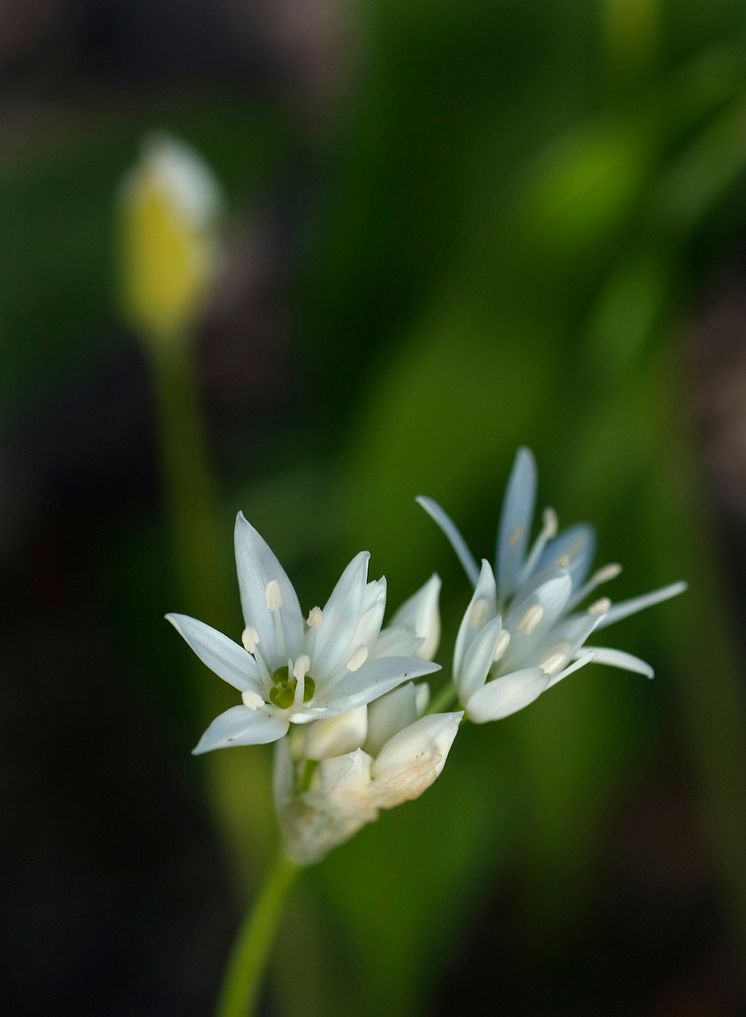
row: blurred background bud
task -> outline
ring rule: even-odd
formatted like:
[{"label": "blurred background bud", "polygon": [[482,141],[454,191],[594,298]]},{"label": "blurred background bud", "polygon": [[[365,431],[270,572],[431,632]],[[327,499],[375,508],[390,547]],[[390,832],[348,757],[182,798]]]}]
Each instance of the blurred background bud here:
[{"label": "blurred background bud", "polygon": [[124,312],[142,336],[161,340],[183,335],[203,310],[219,261],[218,227],[223,203],[219,186],[211,170],[199,154],[183,142],[160,132],[146,139],[140,160],[125,178],[120,195],[120,282]]}]

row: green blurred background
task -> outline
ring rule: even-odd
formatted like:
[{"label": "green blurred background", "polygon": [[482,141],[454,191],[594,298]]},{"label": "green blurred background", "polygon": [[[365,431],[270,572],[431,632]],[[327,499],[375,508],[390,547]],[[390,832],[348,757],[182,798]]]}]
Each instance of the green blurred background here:
[{"label": "green blurred background", "polygon": [[[490,556],[503,485],[517,444],[530,444],[540,461],[540,496],[567,524],[583,517],[599,527],[599,561],[622,560],[617,598],[684,577],[688,595],[623,624],[611,640],[653,662],[657,681],[591,667],[513,719],[464,732],[440,781],[420,800],[385,816],[303,878],[284,926],[264,1005],[268,1015],[734,1015],[746,1012],[746,723],[743,653],[746,538],[746,13],[736,0],[663,0],[283,2],[100,0],[27,0],[0,10],[0,553],[3,569],[0,784],[3,794],[3,994],[13,1015],[201,1015],[209,1012],[234,929],[276,845],[267,784],[269,753],[257,747],[194,760],[188,753],[224,693],[161,620],[167,609],[193,614],[236,636],[241,627],[230,558],[233,516],[241,507],[284,561],[306,605],[317,603],[351,555],[366,546],[395,606],[437,569],[444,578],[444,661],[469,590],[457,562],[412,498],[425,492],[444,502],[477,550]],[[117,305],[115,189],[151,128],[178,133],[209,160],[227,193],[226,260],[205,317],[183,357],[155,358],[126,327]]]}]

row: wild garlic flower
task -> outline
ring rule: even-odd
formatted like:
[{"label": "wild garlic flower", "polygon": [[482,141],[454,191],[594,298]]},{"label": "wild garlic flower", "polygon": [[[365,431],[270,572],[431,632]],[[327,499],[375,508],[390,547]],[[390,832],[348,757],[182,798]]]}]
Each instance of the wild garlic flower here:
[{"label": "wild garlic flower", "polygon": [[368,552],[360,552],[347,566],[323,609],[314,606],[304,622],[295,590],[275,555],[257,532],[239,512],[235,529],[235,550],[241,600],[245,623],[241,645],[201,621],[176,613],[166,616],[204,664],[241,693],[242,703],[221,714],[211,723],[194,750],[195,755],[218,748],[275,742],[288,732],[290,724],[306,724],[364,706],[405,682],[434,672],[440,667],[415,655],[427,636],[417,637],[403,624],[386,637],[380,632],[386,601],[386,579],[367,582]]},{"label": "wild garlic flower", "polygon": [[495,572],[486,560],[479,566],[452,520],[434,500],[422,497],[417,500],[447,536],[475,589],[459,630],[454,655],[453,678],[468,717],[478,723],[501,719],[530,704],[549,688],[591,661],[653,676],[651,665],[619,649],[584,645],[591,633],[684,591],[686,584],[680,581],[647,594],[615,604],[604,596],[583,609],[579,607],[602,585],[620,574],[622,566],[610,563],[589,576],[595,545],[595,532],[588,524],[577,524],[559,534],[555,511],[546,508],[539,534],[529,547],[537,484],[536,465],[530,450],[519,449],[508,484],[498,530]]},{"label": "wild garlic flower", "polygon": [[[295,729],[275,746],[274,786],[276,806],[287,852],[301,864],[313,864],[378,816],[380,811],[419,797],[441,774],[464,712],[424,715],[429,701],[429,686],[406,683],[372,703]],[[422,656],[432,657],[437,649],[440,627],[438,608],[439,578],[434,576],[398,610],[379,638],[381,642],[414,640]]]},{"label": "wild garlic flower", "polygon": [[370,704],[342,716],[317,722],[306,731],[298,729],[276,745],[274,786],[276,806],[286,850],[298,862],[311,865],[379,816],[379,812],[419,797],[441,774],[464,712],[422,715],[427,705],[429,688],[408,683]]}]

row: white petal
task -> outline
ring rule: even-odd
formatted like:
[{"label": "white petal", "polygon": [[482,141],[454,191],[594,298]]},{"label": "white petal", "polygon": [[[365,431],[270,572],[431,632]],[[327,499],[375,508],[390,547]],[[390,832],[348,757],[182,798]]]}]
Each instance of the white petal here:
[{"label": "white petal", "polygon": [[184,615],[171,613],[165,617],[180,634],[203,663],[226,682],[241,692],[248,689],[263,694],[263,688],[255,661],[245,649],[217,630],[200,621]]},{"label": "white petal", "polygon": [[463,711],[425,716],[397,733],[386,743],[373,763],[371,773],[376,804],[380,808],[391,808],[403,802],[417,798],[437,779],[443,769],[463,716]]},{"label": "white petal", "polygon": [[440,666],[417,658],[403,657],[390,657],[366,662],[357,671],[348,673],[335,685],[327,691],[318,689],[314,701],[315,705],[331,714],[336,714],[373,701],[402,683],[440,670]]},{"label": "white petal", "polygon": [[387,585],[385,576],[378,580],[367,584],[364,592],[361,613],[350,640],[349,649],[353,650],[361,646],[369,647],[375,644],[380,631],[386,604],[387,592]]},{"label": "white petal", "polygon": [[519,592],[504,621],[504,628],[510,632],[511,640],[499,669],[505,673],[533,661],[535,651],[562,613],[572,590],[572,582],[568,573],[560,568],[551,568],[531,578]]},{"label": "white petal", "polygon": [[637,673],[649,678],[654,678],[654,670],[651,665],[639,658],[621,650],[610,648],[593,646],[586,648],[594,654],[593,662]]},{"label": "white petal", "polygon": [[251,710],[243,706],[236,706],[219,715],[209,726],[193,751],[195,755],[215,749],[234,746],[264,744],[276,741],[287,732],[289,725],[287,718],[280,714],[267,710]]},{"label": "white petal", "polygon": [[546,670],[546,664],[554,658],[553,674],[559,670],[576,655],[587,639],[597,626],[601,616],[585,613],[568,616],[551,628],[542,641],[532,652],[532,657],[539,666]]},{"label": "white petal", "polygon": [[476,585],[479,573],[479,569],[476,561],[460,532],[451,518],[439,504],[429,497],[423,496],[418,496],[415,501],[426,511],[439,527],[451,544],[467,574],[472,585]]},{"label": "white petal", "polygon": [[570,675],[583,668],[595,660],[595,652],[589,648],[588,651],[578,656],[574,662],[568,665],[560,672],[550,677],[547,688],[551,688]]},{"label": "white petal", "polygon": [[498,532],[496,556],[496,566],[499,593],[501,601],[514,592],[524,561],[532,524],[537,482],[537,472],[534,457],[528,448],[520,448],[517,453],[505,493]]},{"label": "white petal", "polygon": [[421,717],[427,709],[430,702],[431,696],[430,686],[426,683],[421,683],[415,686],[415,697],[416,713],[417,717]]},{"label": "white petal", "polygon": [[322,620],[320,626],[309,631],[307,644],[312,663],[315,679],[320,675],[327,675],[339,666],[339,662],[346,652],[348,656],[357,648],[350,645],[361,615],[371,604],[363,604],[368,589],[367,578],[368,565],[370,556],[368,552],[360,552],[347,565],[322,611]]},{"label": "white petal", "polygon": [[377,819],[377,809],[371,800],[369,792],[372,758],[366,753],[359,749],[351,753],[323,760],[320,764],[313,781],[312,790],[306,797],[309,803],[333,816],[350,818],[361,824]]},{"label": "white petal", "polygon": [[[265,541],[240,512],[236,518],[235,535],[235,552],[242,607],[246,626],[252,626],[260,636],[257,650],[271,671],[287,663],[288,656],[293,659],[303,651],[303,621],[296,593],[280,563]],[[268,588],[272,595],[272,602],[279,600],[280,606],[273,611],[268,609]]]},{"label": "white petal", "polygon": [[485,682],[489,674],[502,630],[501,620],[499,616],[486,623],[471,642],[465,655],[461,670],[453,674],[458,688],[460,701],[466,702]]},{"label": "white petal", "polygon": [[553,540],[549,542],[537,565],[537,572],[549,567],[559,565],[563,567],[570,573],[573,583],[573,589],[577,590],[583,583],[590,569],[595,552],[596,538],[594,529],[588,524],[581,523],[572,526],[563,531]]},{"label": "white petal", "polygon": [[386,742],[398,731],[417,720],[417,688],[410,682],[395,689],[368,706],[368,733],[364,748],[371,756],[375,756]]},{"label": "white petal", "polygon": [[420,656],[420,649],[424,640],[415,635],[413,631],[407,628],[388,626],[381,630],[369,653],[369,659],[376,659],[388,656]]},{"label": "white petal", "polygon": [[464,657],[469,645],[483,625],[497,614],[497,594],[495,580],[490,564],[484,559],[475,590],[460,625],[455,644],[453,668],[454,674],[460,673]]},{"label": "white petal", "polygon": [[322,719],[306,727],[305,755],[308,759],[319,760],[351,752],[362,746],[366,739],[368,727],[367,706],[362,706],[339,715]]},{"label": "white petal", "polygon": [[467,716],[476,723],[484,723],[505,718],[518,711],[536,700],[549,685],[549,677],[538,667],[514,672],[495,679],[489,682],[470,697],[467,706]]},{"label": "white petal", "polygon": [[397,610],[391,620],[390,625],[408,627],[423,640],[417,655],[425,659],[432,660],[437,650],[440,637],[440,618],[438,602],[441,585],[440,577],[435,573],[426,583]]},{"label": "white petal", "polygon": [[643,595],[614,604],[597,626],[599,630],[640,611],[646,608],[665,601],[685,591],[688,585],[684,582],[677,582]]}]

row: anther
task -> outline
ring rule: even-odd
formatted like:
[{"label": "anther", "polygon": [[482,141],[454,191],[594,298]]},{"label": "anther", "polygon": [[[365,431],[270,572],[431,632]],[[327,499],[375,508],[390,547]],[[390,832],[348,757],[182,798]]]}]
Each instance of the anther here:
[{"label": "anther", "polygon": [[300,681],[305,677],[311,666],[311,662],[309,656],[305,654],[301,654],[296,660],[293,669],[293,674],[296,680]]},{"label": "anther", "polygon": [[320,629],[323,623],[323,613],[320,607],[314,606],[309,613],[306,623],[309,628]]},{"label": "anther", "polygon": [[283,602],[282,595],[278,581],[274,579],[267,584],[265,591],[266,603],[268,611],[273,612],[281,608]]},{"label": "anther", "polygon": [[502,630],[498,639],[493,657],[493,661],[496,662],[502,658],[509,645],[512,636],[508,630]]},{"label": "anther", "polygon": [[618,563],[610,563],[595,572],[592,578],[595,584],[601,584],[615,579],[622,572],[622,566]]},{"label": "anther", "polygon": [[571,560],[570,556],[568,554],[564,554],[559,556],[555,560],[555,564],[560,567],[566,568],[570,566]]},{"label": "anther", "polygon": [[558,531],[558,518],[554,509],[550,507],[544,508],[543,516],[542,535],[546,541],[554,538]]},{"label": "anther", "polygon": [[587,609],[587,613],[591,615],[599,615],[607,613],[613,604],[609,598],[602,598],[595,602]]},{"label": "anther", "polygon": [[368,648],[364,645],[362,645],[356,649],[346,666],[348,671],[353,672],[359,669],[364,664],[368,657]]},{"label": "anther", "polygon": [[528,636],[532,633],[540,622],[544,614],[544,609],[539,605],[532,605],[523,615],[518,624],[518,628]]},{"label": "anther", "polygon": [[255,690],[247,689],[242,692],[241,696],[244,706],[253,711],[260,709],[265,704],[262,698]]},{"label": "anther", "polygon": [[554,647],[550,653],[543,659],[540,665],[542,669],[546,674],[553,675],[561,670],[568,660],[568,652],[570,648],[568,644],[561,644],[560,646]]},{"label": "anther", "polygon": [[241,639],[244,647],[249,653],[253,654],[257,646],[260,642],[260,637],[257,629],[253,626],[247,626],[243,631]]}]

